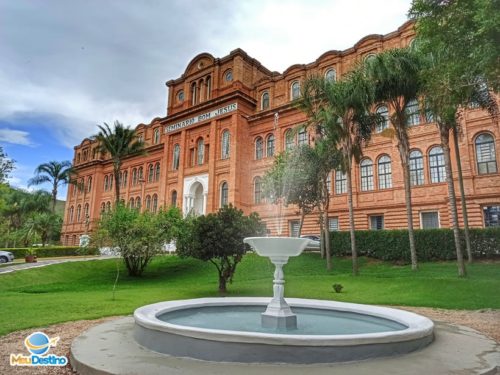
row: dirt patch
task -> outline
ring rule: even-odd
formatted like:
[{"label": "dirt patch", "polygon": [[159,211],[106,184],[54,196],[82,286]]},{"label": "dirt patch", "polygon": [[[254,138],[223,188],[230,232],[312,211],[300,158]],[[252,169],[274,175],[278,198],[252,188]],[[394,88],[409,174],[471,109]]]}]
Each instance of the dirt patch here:
[{"label": "dirt patch", "polygon": [[[72,340],[92,326],[117,318],[118,317],[110,317],[96,320],[87,320],[58,324],[47,327],[43,327],[13,332],[0,338],[0,374],[55,374],[62,375],[75,374],[69,365],[63,368],[51,367],[40,368],[22,367],[11,367],[9,361],[10,353],[22,353],[28,355],[23,343],[25,338],[30,334],[38,330],[46,333],[49,337],[56,336],[60,337],[57,347],[52,349],[50,353],[57,355],[66,355],[68,358]],[[409,307],[403,306],[397,308],[421,314],[430,318],[435,321],[443,322],[467,326],[476,330],[500,343],[500,310],[493,310],[489,309],[472,311],[456,310],[450,310],[431,308]]]}]

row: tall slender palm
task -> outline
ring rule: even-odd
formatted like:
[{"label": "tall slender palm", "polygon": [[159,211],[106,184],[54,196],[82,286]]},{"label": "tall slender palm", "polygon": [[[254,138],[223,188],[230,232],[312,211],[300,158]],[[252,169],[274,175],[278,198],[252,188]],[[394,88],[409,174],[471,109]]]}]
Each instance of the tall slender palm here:
[{"label": "tall slender palm", "polygon": [[54,214],[58,189],[61,184],[69,184],[71,176],[74,172],[70,161],[64,161],[60,162],[56,161],[49,161],[51,162],[40,164],[35,170],[35,176],[28,181],[28,186],[39,185],[45,183],[50,183],[52,186],[51,196],[52,194],[52,211]]},{"label": "tall slender palm", "polygon": [[[358,274],[357,250],[355,238],[355,230],[353,206],[352,181],[352,175],[353,161],[359,162],[362,153],[361,148],[363,142],[369,139],[372,130],[376,123],[377,117],[368,114],[369,109],[373,102],[373,92],[372,87],[365,77],[359,66],[340,81],[333,81],[320,77],[310,77],[305,82],[300,107],[308,116],[310,125],[321,126],[324,137],[337,147],[342,155],[341,168],[346,174],[346,181],[348,197],[349,219],[352,259],[353,276]],[[328,225],[327,221],[323,224]]]},{"label": "tall slender palm", "polygon": [[418,269],[413,227],[413,213],[412,208],[409,163],[409,142],[407,121],[408,115],[406,109],[410,101],[418,99],[421,92],[421,83],[419,76],[421,65],[419,56],[412,50],[407,48],[384,51],[370,59],[367,65],[367,72],[368,76],[375,86],[375,97],[377,101],[389,103],[394,111],[390,117],[390,121],[394,129],[394,133],[397,140],[397,146],[403,171],[403,178],[404,184],[411,260],[413,270]]},{"label": "tall slender palm", "polygon": [[[448,187],[450,211],[454,236],[459,276],[466,276],[466,271],[460,238],[455,189],[451,166],[450,145],[450,132],[454,133],[455,146],[457,150],[457,133],[459,129],[458,119],[460,107],[466,104],[472,100],[480,106],[488,110],[492,118],[498,118],[498,105],[495,98],[488,89],[486,82],[482,79],[474,79],[468,84],[464,82],[463,77],[449,77],[447,64],[449,58],[445,47],[441,50],[423,55],[424,66],[421,74],[426,102],[426,107],[432,114],[439,130],[441,145],[444,155],[446,175]],[[461,185],[462,205],[464,216],[464,225],[466,221],[466,211],[463,207],[465,202]],[[473,260],[469,243],[467,249],[469,261]],[[459,172],[459,184],[462,184],[462,178]]]},{"label": "tall slender palm", "polygon": [[99,148],[102,153],[109,153],[113,163],[113,169],[115,192],[115,201],[117,205],[120,201],[120,184],[119,175],[123,160],[126,157],[134,155],[140,155],[145,153],[144,146],[144,142],[136,136],[134,130],[126,127],[118,121],[114,121],[114,129],[111,129],[107,123],[104,123],[104,126],[98,125],[100,132],[93,137],[99,142]]}]

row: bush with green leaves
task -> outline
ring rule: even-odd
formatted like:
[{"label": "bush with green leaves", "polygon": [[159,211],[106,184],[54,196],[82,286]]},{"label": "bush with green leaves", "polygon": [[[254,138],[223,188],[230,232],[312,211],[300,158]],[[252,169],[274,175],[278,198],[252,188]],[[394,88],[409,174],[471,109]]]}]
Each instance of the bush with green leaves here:
[{"label": "bush with green leaves", "polygon": [[148,264],[155,255],[162,251],[163,246],[176,238],[182,220],[180,212],[177,208],[172,207],[166,210],[161,209],[158,213],[145,212],[141,213],[137,210],[126,207],[120,204],[110,212],[105,214],[99,223],[98,229],[93,235],[93,243],[101,246],[104,245],[112,247],[116,249],[124,260],[129,276],[141,276]]},{"label": "bush with green leaves", "polygon": [[182,257],[191,257],[211,262],[217,268],[219,281],[219,292],[225,293],[227,282],[231,282],[237,267],[243,256],[250,247],[242,242],[245,237],[264,235],[266,231],[265,225],[255,212],[246,217],[242,211],[230,205],[222,208],[217,212],[205,216],[187,217],[184,221],[177,243],[177,254]]},{"label": "bush with green leaves", "polygon": [[[367,231],[356,231],[356,243],[360,254],[382,260],[406,263],[410,261],[408,234],[407,230],[369,230]],[[415,231],[415,238],[418,260],[423,261],[448,260],[456,259],[456,254],[453,233],[451,229],[423,229]],[[492,258],[500,255],[500,228],[475,228],[470,230],[471,240],[471,248],[474,258]],[[340,256],[350,256],[350,238],[348,232],[334,230],[331,234],[331,246],[333,255]],[[462,232],[461,238],[463,242],[464,237]]]},{"label": "bush with green leaves", "polygon": [[[47,246],[43,247],[33,247],[34,251],[38,258],[49,257],[61,257],[74,256],[93,255],[97,255],[99,252],[97,248],[91,247],[81,248],[77,246]],[[7,251],[13,253],[16,259],[25,257],[24,256],[28,253],[30,248],[26,247],[21,248],[0,248],[0,250]]]}]

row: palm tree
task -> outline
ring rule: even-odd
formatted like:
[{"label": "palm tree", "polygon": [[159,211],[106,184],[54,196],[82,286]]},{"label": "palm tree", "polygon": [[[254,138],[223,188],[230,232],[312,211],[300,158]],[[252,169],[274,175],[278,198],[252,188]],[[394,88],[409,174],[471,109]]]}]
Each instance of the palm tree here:
[{"label": "palm tree", "polygon": [[52,194],[52,211],[54,214],[57,197],[58,188],[60,184],[69,184],[71,176],[74,172],[70,161],[64,161],[60,162],[56,161],[49,161],[51,162],[40,164],[35,170],[35,177],[34,177],[28,181],[28,186],[39,185],[45,183],[50,183],[52,186],[51,196]]},{"label": "palm tree", "polygon": [[[356,246],[352,188],[352,173],[353,161],[359,162],[362,153],[361,148],[362,144],[369,139],[372,129],[377,122],[377,116],[370,115],[368,111],[373,102],[373,92],[372,87],[365,77],[361,68],[357,67],[342,80],[338,81],[332,81],[322,77],[310,77],[305,82],[300,107],[308,116],[310,125],[314,125],[323,129],[315,133],[324,133],[324,138],[328,139],[340,152],[342,156],[340,164],[342,169],[346,174],[346,181],[348,197],[349,219],[353,276],[358,274],[357,250]],[[327,220],[323,224],[328,228]]]},{"label": "palm tree", "polygon": [[101,153],[109,153],[113,163],[113,169],[115,192],[115,201],[117,205],[120,201],[120,186],[119,175],[123,159],[128,156],[144,154],[144,142],[137,137],[132,129],[125,127],[118,121],[115,121],[113,131],[106,122],[103,126],[97,125],[100,130],[94,137],[99,143],[99,149]]},{"label": "palm tree", "polygon": [[412,269],[416,270],[418,268],[414,237],[409,164],[409,142],[407,126],[408,117],[407,106],[413,100],[417,100],[421,90],[421,83],[419,76],[421,65],[418,55],[409,48],[403,48],[384,51],[370,59],[366,65],[368,76],[375,86],[375,97],[378,102],[385,102],[390,104],[395,112],[390,117],[390,121],[393,126],[403,172],[408,228]]},{"label": "palm tree", "polygon": [[[424,68],[421,75],[426,101],[426,109],[431,112],[439,130],[441,146],[444,154],[446,176],[448,187],[450,211],[454,236],[459,276],[464,277],[466,273],[460,237],[455,190],[451,165],[450,146],[450,132],[453,132],[456,150],[458,151],[457,140],[459,126],[458,119],[460,107],[466,105],[472,100],[483,108],[487,109],[493,118],[498,118],[498,105],[494,97],[489,90],[484,80],[476,79],[467,84],[463,81],[463,77],[451,77],[447,73],[448,69],[447,64],[446,48],[423,56]],[[466,209],[464,209],[465,202],[462,185],[460,187],[462,198],[462,207],[464,215],[464,224],[466,224]],[[467,250],[469,262],[473,259],[470,248],[470,240],[466,237]],[[459,168],[459,184],[463,184],[462,177]],[[468,231],[466,227],[466,236]]]}]

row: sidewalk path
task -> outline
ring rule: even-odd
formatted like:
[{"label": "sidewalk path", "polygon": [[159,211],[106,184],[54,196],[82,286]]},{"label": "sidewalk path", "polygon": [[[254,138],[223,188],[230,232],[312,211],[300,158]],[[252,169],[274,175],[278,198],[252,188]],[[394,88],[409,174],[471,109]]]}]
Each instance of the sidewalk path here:
[{"label": "sidewalk path", "polygon": [[21,263],[4,266],[0,268],[0,274],[4,274],[16,271],[41,267],[47,266],[49,265],[70,262],[85,261],[96,260],[111,259],[117,256],[111,256],[103,255],[101,256],[92,257],[72,258],[54,259],[44,260],[40,260],[35,263]]}]

